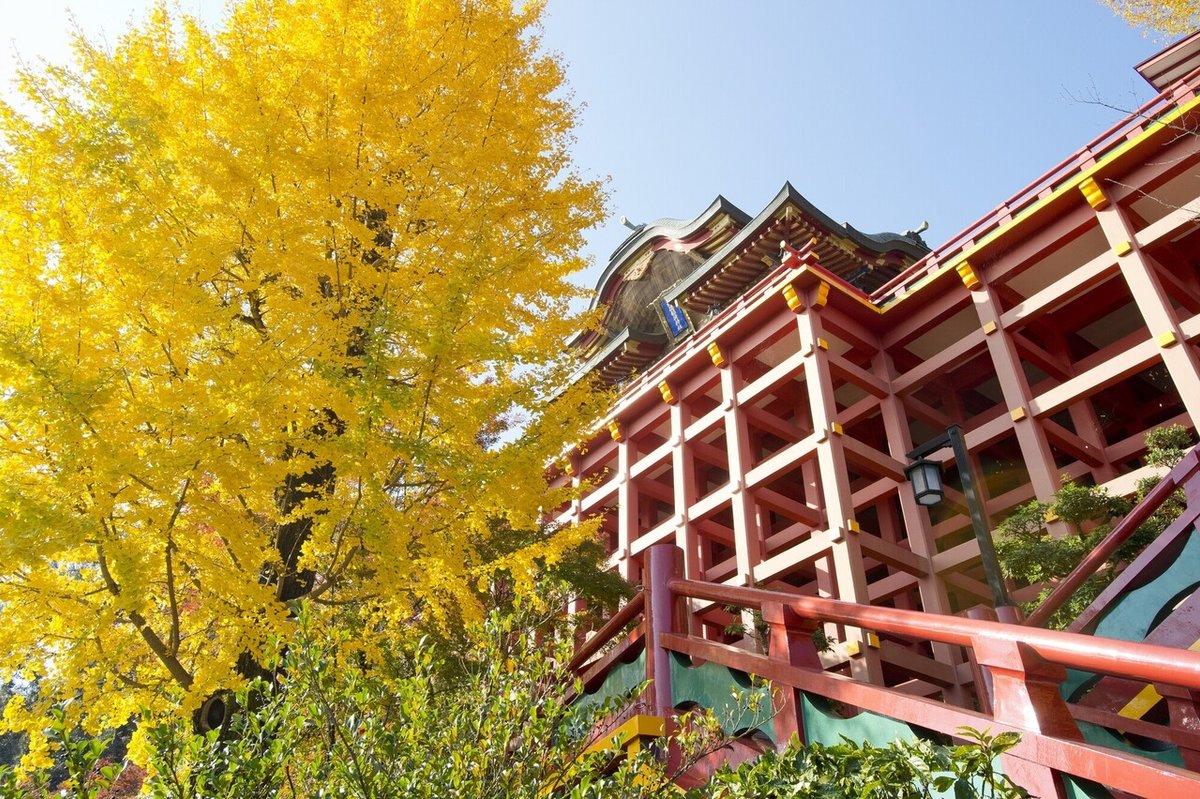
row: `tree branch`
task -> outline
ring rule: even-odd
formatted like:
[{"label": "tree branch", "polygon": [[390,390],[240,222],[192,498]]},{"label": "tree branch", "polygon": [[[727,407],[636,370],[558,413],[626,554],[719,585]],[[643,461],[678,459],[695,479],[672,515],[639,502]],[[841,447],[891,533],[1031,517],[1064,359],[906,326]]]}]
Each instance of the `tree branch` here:
[{"label": "tree branch", "polygon": [[[169,652],[167,647],[162,640],[150,627],[144,616],[135,610],[127,609],[125,613],[138,630],[146,644],[166,668],[174,680],[184,688],[190,688],[193,682],[193,677],[173,653]],[[102,578],[111,595],[119,597],[122,589],[111,574],[104,551],[103,544],[97,543],[97,557]]]},{"label": "tree branch", "polygon": [[[165,553],[165,571],[170,617],[169,653],[173,656],[177,656],[180,643],[180,620],[174,575],[173,554],[175,547],[172,534],[173,528],[185,503],[192,478],[190,474],[185,480],[165,529],[166,540]],[[193,473],[199,464],[198,460],[192,467]]]}]

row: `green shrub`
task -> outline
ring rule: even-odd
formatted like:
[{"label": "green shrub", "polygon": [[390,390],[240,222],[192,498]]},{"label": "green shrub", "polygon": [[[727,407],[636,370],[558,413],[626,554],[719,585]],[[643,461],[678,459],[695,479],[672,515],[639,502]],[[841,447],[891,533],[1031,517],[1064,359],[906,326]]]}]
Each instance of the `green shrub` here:
[{"label": "green shrub", "polygon": [[[1001,568],[1006,577],[1028,584],[1049,584],[1070,574],[1086,555],[1112,531],[1114,522],[1132,509],[1132,503],[1122,497],[1114,497],[1102,488],[1065,482],[1050,503],[1033,501],[1019,507],[995,528],[995,545]],[[1079,588],[1047,622],[1047,626],[1060,629],[1068,625],[1083,612],[1115,577],[1121,565],[1130,562],[1176,518],[1184,507],[1181,492],[1176,492],[1129,537],[1109,561]],[[1150,431],[1146,437],[1148,465],[1171,467],[1192,447],[1192,433],[1180,424]],[[1071,528],[1071,536],[1052,537],[1045,526],[1051,513]],[[1157,477],[1139,481],[1135,497],[1140,502],[1158,482]],[[1036,600],[1025,605],[1027,613],[1041,604],[1052,589],[1047,585]]]}]

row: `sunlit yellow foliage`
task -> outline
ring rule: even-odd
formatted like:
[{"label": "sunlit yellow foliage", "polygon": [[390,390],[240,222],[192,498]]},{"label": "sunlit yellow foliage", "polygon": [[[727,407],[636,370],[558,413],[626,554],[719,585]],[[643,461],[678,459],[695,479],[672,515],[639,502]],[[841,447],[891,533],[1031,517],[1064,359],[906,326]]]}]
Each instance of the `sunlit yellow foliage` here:
[{"label": "sunlit yellow foliage", "polygon": [[1149,28],[1171,36],[1190,33],[1200,27],[1200,0],[1104,0],[1104,2],[1133,26]]},{"label": "sunlit yellow foliage", "polygon": [[[537,49],[538,6],[515,11],[511,0],[251,0],[234,4],[216,32],[161,7],[109,51],[80,40],[75,67],[23,75],[32,113],[0,110],[0,675],[39,679],[43,699],[83,693],[87,727],[123,722],[140,705],[190,707],[230,680],[240,652],[261,657],[289,633],[288,607],[277,600],[279,525],[312,518],[298,568],[316,573],[312,594],[332,603],[358,603],[365,636],[381,636],[461,603],[469,616],[473,589],[486,571],[475,550],[497,519],[525,527],[562,499],[548,495],[542,471],[600,402],[580,387],[550,407],[570,368],[563,343],[583,320],[569,312],[582,230],[601,218],[603,191],[572,171],[567,152],[575,112],[564,97],[562,65]],[[535,556],[553,558],[582,533],[569,531],[504,563],[519,575]],[[497,444],[498,421],[519,410],[528,421],[517,441]],[[37,710],[13,706],[7,717],[17,726]],[[296,480],[322,471],[327,476],[297,492]]]}]

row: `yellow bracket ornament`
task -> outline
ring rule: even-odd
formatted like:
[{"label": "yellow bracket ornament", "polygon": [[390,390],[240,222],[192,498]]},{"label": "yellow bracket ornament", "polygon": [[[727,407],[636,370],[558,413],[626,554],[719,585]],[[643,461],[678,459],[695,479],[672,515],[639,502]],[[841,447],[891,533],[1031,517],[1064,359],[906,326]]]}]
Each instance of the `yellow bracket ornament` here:
[{"label": "yellow bracket ornament", "polygon": [[974,270],[968,261],[964,261],[955,268],[960,277],[964,285],[968,290],[972,290],[981,284],[981,282]]},{"label": "yellow bracket ornament", "polygon": [[716,341],[714,341],[707,346],[707,350],[711,357],[713,364],[720,369],[726,365],[726,361]]}]

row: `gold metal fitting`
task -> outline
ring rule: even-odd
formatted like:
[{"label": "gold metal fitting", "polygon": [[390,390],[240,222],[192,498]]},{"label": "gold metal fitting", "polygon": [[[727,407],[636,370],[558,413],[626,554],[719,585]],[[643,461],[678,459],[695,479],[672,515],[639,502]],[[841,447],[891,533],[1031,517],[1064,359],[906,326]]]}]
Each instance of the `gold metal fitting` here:
[{"label": "gold metal fitting", "polygon": [[804,304],[792,284],[788,283],[783,288],[781,293],[787,303],[789,309],[794,312],[798,312],[804,309]]},{"label": "gold metal fitting", "polygon": [[980,281],[973,268],[969,262],[964,260],[955,268],[966,288],[971,290],[980,285]]},{"label": "gold metal fitting", "polygon": [[676,399],[668,382],[664,380],[659,383],[658,387],[665,402],[669,404],[675,404]]},{"label": "gold metal fitting", "polygon": [[1079,188],[1089,205],[1096,210],[1101,210],[1105,208],[1109,205],[1109,201],[1093,177],[1087,177],[1079,184]]}]

